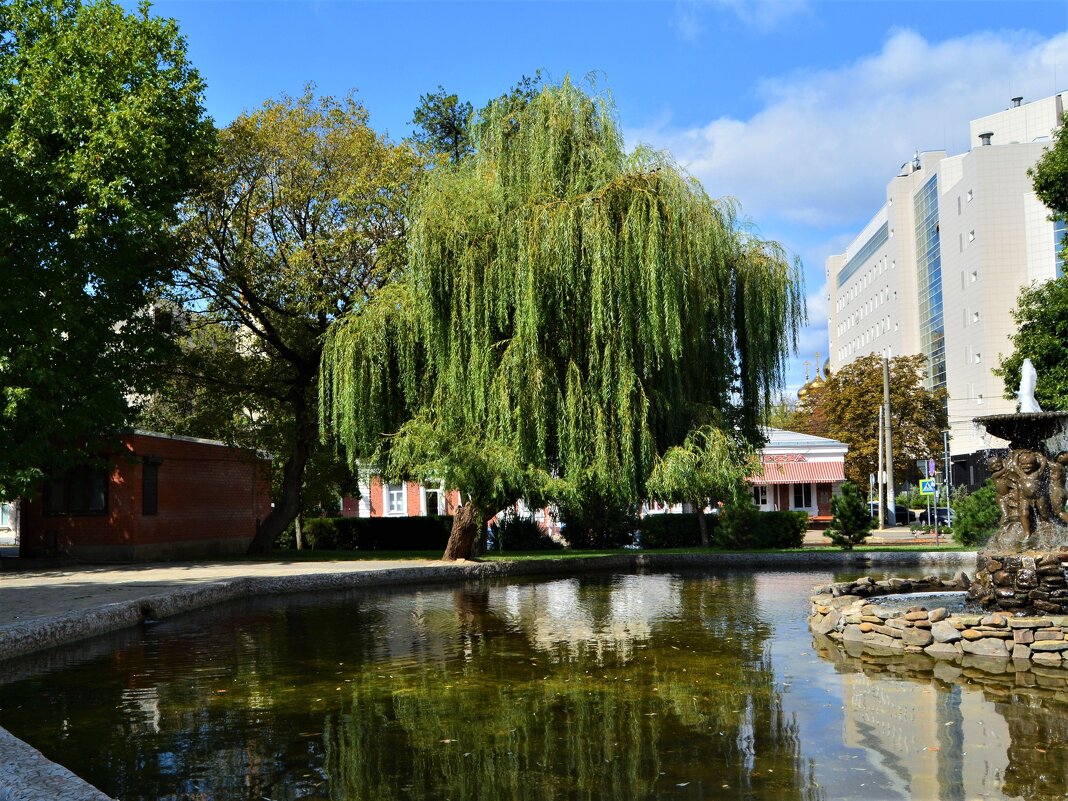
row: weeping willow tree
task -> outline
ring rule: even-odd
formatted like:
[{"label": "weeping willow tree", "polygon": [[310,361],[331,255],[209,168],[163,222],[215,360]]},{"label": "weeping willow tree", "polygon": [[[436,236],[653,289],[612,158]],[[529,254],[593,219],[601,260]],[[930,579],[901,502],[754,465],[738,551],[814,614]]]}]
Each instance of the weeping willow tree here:
[{"label": "weeping willow tree", "polygon": [[684,440],[690,428],[714,415],[752,436],[782,380],[784,363],[805,315],[798,269],[775,243],[764,241],[739,223],[733,203],[713,200],[666,156],[643,148],[627,155],[610,101],[565,82],[547,87],[523,106],[500,102],[486,108],[474,132],[475,154],[455,165],[435,167],[419,187],[411,205],[408,272],[404,286],[374,298],[362,314],[337,321],[328,334],[321,381],[323,425],[333,429],[350,454],[382,454],[392,472],[436,471],[465,498],[444,558],[467,557],[487,515],[512,499],[574,492],[581,485],[640,499],[656,455]]}]

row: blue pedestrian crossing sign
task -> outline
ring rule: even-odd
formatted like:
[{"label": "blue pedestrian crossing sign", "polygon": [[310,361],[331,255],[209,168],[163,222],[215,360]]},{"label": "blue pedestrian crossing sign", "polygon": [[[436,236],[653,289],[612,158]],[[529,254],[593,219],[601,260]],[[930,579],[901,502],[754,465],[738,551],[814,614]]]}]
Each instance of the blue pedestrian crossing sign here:
[{"label": "blue pedestrian crossing sign", "polygon": [[935,479],[924,479],[920,481],[920,495],[936,495],[937,483]]}]

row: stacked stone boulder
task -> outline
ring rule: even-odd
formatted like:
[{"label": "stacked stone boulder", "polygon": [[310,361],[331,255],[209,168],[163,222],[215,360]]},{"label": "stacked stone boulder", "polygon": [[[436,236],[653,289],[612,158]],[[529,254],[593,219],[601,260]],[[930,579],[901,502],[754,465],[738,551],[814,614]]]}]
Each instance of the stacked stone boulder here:
[{"label": "stacked stone boulder", "polygon": [[972,590],[972,595],[982,606],[1012,612],[1019,610],[1033,611],[1039,614],[1068,614],[1068,580],[1065,576],[1065,564],[1068,560],[1068,551],[1038,555],[1018,555],[980,554],[977,563],[976,583]]},{"label": "stacked stone boulder", "polygon": [[928,608],[916,605],[903,609],[872,603],[871,598],[908,592],[924,592],[968,589],[968,578],[964,574],[944,582],[935,577],[914,581],[898,579],[875,581],[869,577],[815,588],[808,625],[814,634],[824,635],[848,648],[857,648],[874,653],[924,653],[931,657],[954,659],[965,654],[980,656],[1030,660],[1037,664],[1061,665],[1068,653],[1068,616],[1016,616],[998,611],[988,614],[949,614],[944,607]]}]

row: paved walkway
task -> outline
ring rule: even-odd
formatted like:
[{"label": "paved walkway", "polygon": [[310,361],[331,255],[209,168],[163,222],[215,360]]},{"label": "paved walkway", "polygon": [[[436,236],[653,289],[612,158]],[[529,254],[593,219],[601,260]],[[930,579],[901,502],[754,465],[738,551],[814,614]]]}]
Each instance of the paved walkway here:
[{"label": "paved walkway", "polygon": [[276,577],[301,577],[326,573],[343,574],[437,565],[446,567],[450,564],[431,560],[398,561],[264,562],[171,563],[90,567],[85,566],[5,572],[0,573],[0,627],[12,623],[99,607],[112,603],[141,599],[171,590],[237,578]]}]

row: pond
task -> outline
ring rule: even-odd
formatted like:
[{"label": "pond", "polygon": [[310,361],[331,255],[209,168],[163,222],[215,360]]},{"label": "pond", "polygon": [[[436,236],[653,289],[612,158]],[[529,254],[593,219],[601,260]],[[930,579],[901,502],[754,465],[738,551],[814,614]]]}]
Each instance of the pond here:
[{"label": "pond", "polygon": [[812,585],[856,576],[802,571],[587,576],[249,601],[147,625],[57,653],[0,665],[0,724],[115,798],[133,799],[421,799],[884,799],[1063,798],[1068,787],[1068,671],[1050,670],[1014,675],[1003,667],[939,664],[928,658],[867,659],[850,657],[814,640],[804,624]]}]

